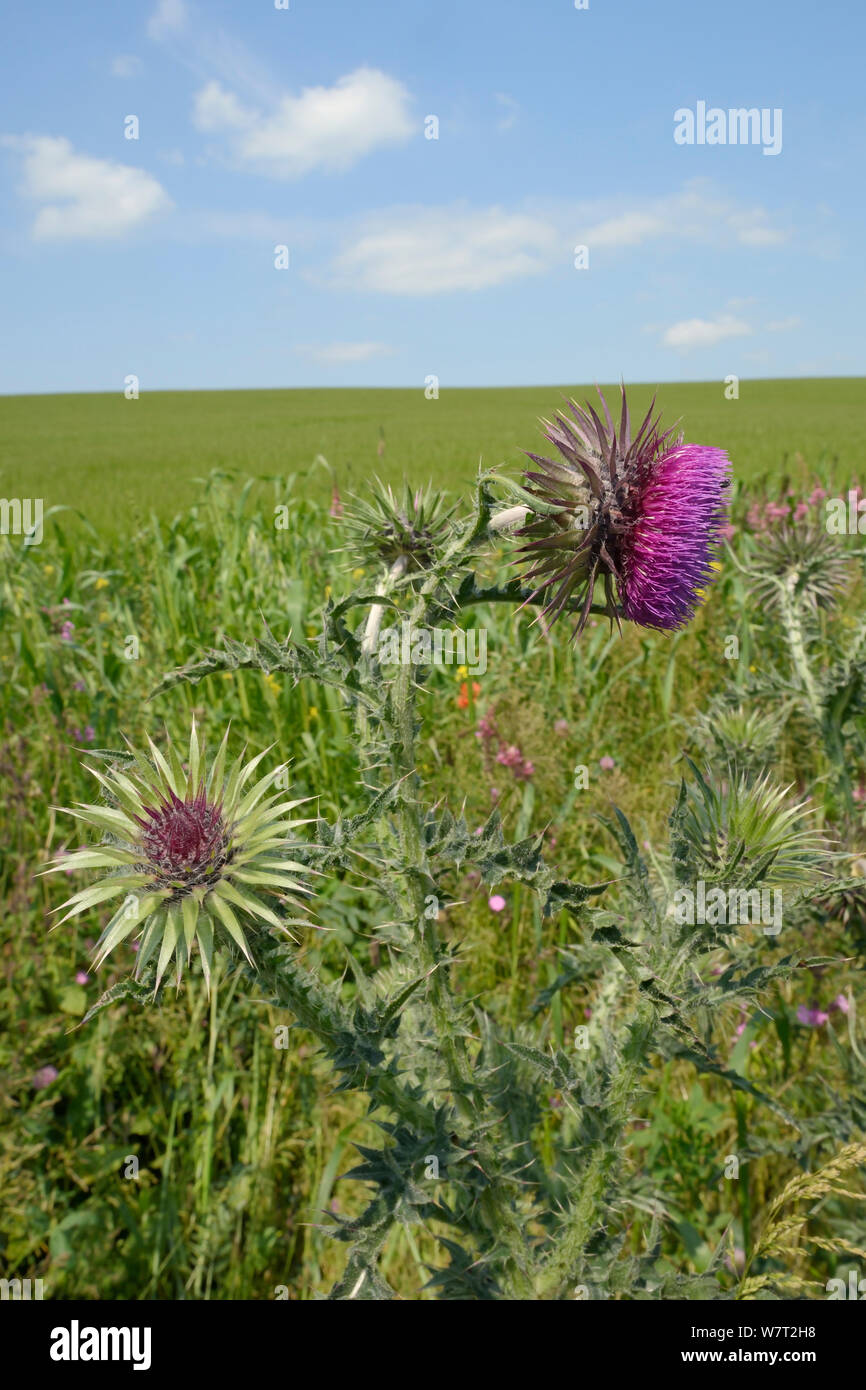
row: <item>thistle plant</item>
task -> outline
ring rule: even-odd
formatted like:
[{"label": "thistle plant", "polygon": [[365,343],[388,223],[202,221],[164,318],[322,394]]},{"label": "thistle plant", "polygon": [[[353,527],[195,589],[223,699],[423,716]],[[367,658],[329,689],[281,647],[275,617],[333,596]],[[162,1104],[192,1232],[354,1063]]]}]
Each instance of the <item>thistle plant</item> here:
[{"label": "thistle plant", "polygon": [[[131,752],[121,768],[88,768],[103,789],[108,804],[63,809],[104,836],[100,842],[55,860],[45,872],[110,871],[100,882],[80,890],[60,906],[61,923],[121,896],[124,900],[105,927],[95,947],[94,965],[97,969],[121,943],[138,934],[137,979],[155,962],[155,990],[174,959],[178,986],[195,950],[201,961],[206,988],[210,988],[215,941],[223,937],[253,963],[247,933],[266,926],[280,930],[288,928],[287,906],[298,909],[298,896],[310,891],[302,882],[309,869],[288,856],[287,845],[300,823],[288,818],[301,802],[286,800],[282,789],[272,790],[283,768],[248,784],[268,750],[245,762],[241,756],[226,773],[227,731],[209,768],[193,721],[185,767],[170,739],[164,754],[148,739],[150,758]],[[281,899],[282,917],[261,896]]]},{"label": "thistle plant", "polygon": [[556,460],[529,453],[538,470],[526,474],[526,494],[536,514],[518,534],[526,541],[521,552],[530,558],[525,578],[533,583],[533,598],[545,594],[544,615],[553,621],[576,596],[582,599],[575,631],[579,635],[587,621],[597,578],[602,580],[607,615],[665,631],[675,630],[690,620],[707,584],[715,577],[711,562],[725,517],[725,490],[730,467],[726,453],[718,448],[684,444],[675,427],[660,432],[660,416],[653,420],[654,401],[633,437],[624,386],[618,431],[614,424],[604,396],[599,392],[605,423],[589,403],[583,408],[569,401],[570,419],[562,412],[545,425],[545,434],[561,456]]},{"label": "thistle plant", "polygon": [[[757,929],[734,927],[725,938],[732,957],[715,976],[710,969],[720,940],[674,914],[676,895],[706,879],[750,889],[779,882],[796,886],[792,931],[811,898],[833,893],[832,856],[807,804],[767,776],[687,767],[673,804],[668,845],[646,856],[621,809],[605,823],[620,866],[608,881],[580,882],[548,863],[538,833],[510,839],[496,812],[474,829],[460,809],[429,798],[417,764],[429,666],[378,664],[374,636],[386,607],[414,627],[448,623],[488,602],[537,605],[551,619],[568,614],[579,636],[593,608],[615,622],[671,631],[690,619],[709,580],[723,514],[728,463],[723,450],[688,445],[648,415],[633,436],[624,392],[619,427],[578,406],[546,428],[562,461],[532,457],[538,468],[497,502],[495,473],[480,477],[471,511],[458,515],[440,498],[378,488],[372,502],[345,509],[346,545],[377,571],[372,582],[337,602],[327,596],[316,642],[264,632],[254,641],[228,640],[163,678],[156,695],[240,669],[335,689],[355,728],[364,805],[355,815],[317,816],[302,834],[271,774],[247,787],[267,752],[225,773],[226,737],[208,773],[194,727],[185,769],[172,745],[96,775],[107,804],[71,812],[103,835],[100,843],[52,866],[111,871],[108,878],[64,903],[67,916],[98,912],[112,896],[132,897],[131,915],[111,918],[97,948],[99,961],[136,930],[141,934],[137,975],[157,998],[173,957],[180,980],[197,948],[207,977],[218,947],[258,999],[285,1013],[317,1039],[341,1088],[362,1094],[382,1136],[343,1177],[369,1189],[359,1216],[334,1215],[330,1231],[348,1250],[332,1299],[392,1298],[380,1256],[394,1226],[423,1229],[437,1249],[428,1284],[444,1298],[570,1300],[578,1287],[594,1296],[641,1298],[735,1296],[721,1244],[706,1270],[683,1275],[659,1257],[667,1203],[631,1161],[627,1136],[653,1065],[673,1061],[711,1076],[820,1143],[820,1119],[796,1118],[724,1058],[713,1025],[808,965],[796,936],[782,949]],[[560,975],[517,1025],[460,989],[465,942],[446,925],[460,879],[470,870],[489,888],[519,886],[534,897],[540,915],[563,922]],[[296,896],[314,871],[324,900],[334,879],[355,884],[380,901],[376,939],[382,964],[371,971],[352,950],[332,976],[305,968],[308,933],[297,918]],[[552,1044],[551,1015],[578,980],[593,992],[586,1048]],[[504,541],[526,578],[491,584],[478,573],[495,565]],[[542,1142],[552,1093],[562,1098],[557,1138]],[[628,1234],[636,1210],[647,1219],[638,1240]],[[109,988],[97,1009],[120,996]]]}]

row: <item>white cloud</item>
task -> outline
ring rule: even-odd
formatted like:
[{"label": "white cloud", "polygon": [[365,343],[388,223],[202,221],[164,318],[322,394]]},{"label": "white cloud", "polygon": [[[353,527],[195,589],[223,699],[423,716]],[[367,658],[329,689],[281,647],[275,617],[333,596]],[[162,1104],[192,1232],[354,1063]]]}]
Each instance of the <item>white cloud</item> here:
[{"label": "white cloud", "polygon": [[77,153],[66,138],[28,135],[21,137],[3,137],[3,143],[23,155],[22,195],[44,205],[38,212],[31,232],[35,240],[91,238],[100,239],[121,235],[157,212],[170,206],[170,200],[156,179],[141,169]]},{"label": "white cloud", "polygon": [[187,12],[185,0],[159,0],[148,22],[147,28],[148,36],[158,41],[180,31],[185,27],[187,20]]},{"label": "white cloud", "polygon": [[662,236],[670,229],[667,221],[655,213],[634,210],[605,220],[592,227],[585,233],[586,243],[592,248],[614,246],[637,246],[648,240]]},{"label": "white cloud", "polygon": [[483,289],[544,270],[555,260],[559,243],[555,228],[539,217],[492,208],[477,210],[461,208],[418,208],[398,210],[367,223],[335,259],[333,283],[338,286],[401,295],[430,295],[450,291]]},{"label": "white cloud", "polygon": [[793,315],[780,320],[769,321],[765,326],[767,331],[774,332],[790,332],[801,326],[802,321],[799,316]]},{"label": "white cloud", "polygon": [[118,55],[112,61],[110,70],[113,76],[126,79],[136,76],[140,71],[142,66],[141,61],[138,57],[131,55]]},{"label": "white cloud", "polygon": [[283,95],[270,112],[245,106],[233,92],[212,80],[195,97],[193,121],[202,132],[227,135],[230,158],[236,163],[277,179],[295,179],[315,169],[344,171],[377,147],[405,142],[416,130],[409,113],[409,95],[403,84],[379,70],[363,67],[339,79],[332,87],[305,88],[299,96]]},{"label": "white cloud", "polygon": [[778,244],[787,239],[787,231],[771,226],[769,213],[761,207],[744,209],[726,197],[715,193],[707,183],[696,181],[677,193],[649,201],[638,207],[628,207],[601,217],[597,213],[591,220],[586,212],[578,220],[579,233],[577,239],[591,247],[634,247],[653,240],[666,240],[673,244],[682,240],[698,243],[735,242],[745,246],[766,246]]},{"label": "white cloud", "polygon": [[338,365],[360,363],[379,357],[391,355],[393,349],[383,343],[372,341],[364,342],[345,342],[319,346],[313,345],[301,346],[296,349],[299,353],[323,365]]},{"label": "white cloud", "polygon": [[687,351],[695,348],[708,347],[729,338],[750,335],[752,330],[748,323],[729,314],[724,314],[713,320],[708,320],[696,318],[677,322],[668,328],[662,336],[662,341],[665,346]]}]

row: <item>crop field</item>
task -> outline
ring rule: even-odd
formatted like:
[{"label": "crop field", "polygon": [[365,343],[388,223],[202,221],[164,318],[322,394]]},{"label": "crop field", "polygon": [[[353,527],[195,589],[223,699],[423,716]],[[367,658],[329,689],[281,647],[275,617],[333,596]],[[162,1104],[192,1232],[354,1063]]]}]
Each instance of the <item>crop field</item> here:
[{"label": "crop field", "polygon": [[[742,382],[736,401],[718,383],[660,387],[657,404],[688,440],[726,450],[733,467],[730,520],[693,619],[674,632],[604,616],[601,578],[580,636],[573,606],[552,623],[514,597],[518,541],[493,518],[527,499],[512,490],[529,450],[552,456],[537,424],[590,387],[412,391],[266,391],[0,398],[0,492],[44,501],[42,538],[0,534],[0,819],[2,1091],[0,1261],[4,1278],[43,1278],[52,1298],[309,1300],[319,1296],[410,1299],[826,1298],[864,1267],[866,843],[866,555],[856,507],[866,485],[866,383],[830,380]],[[154,806],[145,838],[153,902],[105,943],[118,904],[95,893],[64,921],[60,906],[106,876],[135,901],[143,872],[72,857],[86,843],[118,851],[139,793],[145,762],[188,807],[227,730],[229,759],[262,757],[250,779],[216,799],[180,857]],[[390,624],[467,634],[459,659],[394,658],[368,646]],[[267,818],[250,791],[264,775],[297,807],[267,845],[293,868],[260,862]],[[758,894],[758,916],[730,920],[680,911],[711,893]],[[235,817],[217,851],[200,841],[232,804]],[[855,525],[828,529],[828,500],[839,497]],[[630,390],[631,422],[641,421],[653,389]],[[223,898],[212,885],[247,864]],[[502,471],[477,490],[478,467]],[[371,493],[374,474],[394,493]]]},{"label": "crop field", "polygon": [[[319,498],[330,495],[328,470],[312,464],[319,455],[327,459],[343,491],[351,491],[374,472],[395,483],[405,477],[456,490],[471,487],[479,467],[518,466],[522,450],[537,447],[539,417],[549,417],[569,395],[583,399],[592,386],[448,390],[444,383],[438,400],[426,400],[423,390],[314,390],[219,392],[145,392],[134,402],[117,395],[0,397],[0,485],[5,496],[30,496],[37,480],[46,505],[77,506],[99,530],[118,531],[156,514],[167,521],[198,497],[197,479],[219,468],[257,477],[308,471],[306,486]],[[866,387],[860,378],[742,382],[737,400],[727,400],[721,383],[669,384],[656,390],[667,421],[684,418],[694,438],[723,439],[740,478],[780,477],[801,456],[808,468],[856,469],[866,450]],[[634,414],[647,408],[656,388],[633,387]]]}]

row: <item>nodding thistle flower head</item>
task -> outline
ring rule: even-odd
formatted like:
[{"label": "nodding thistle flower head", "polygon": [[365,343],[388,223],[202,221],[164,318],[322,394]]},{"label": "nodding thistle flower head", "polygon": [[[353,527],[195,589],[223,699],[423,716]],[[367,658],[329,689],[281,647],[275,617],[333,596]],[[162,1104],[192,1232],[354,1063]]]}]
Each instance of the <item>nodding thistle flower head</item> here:
[{"label": "nodding thistle flower head", "polygon": [[150,758],[132,753],[129,767],[104,771],[88,767],[104,789],[109,804],[62,808],[103,833],[102,841],[52,861],[46,873],[92,868],[108,872],[98,883],[78,891],[57,910],[65,912],[59,923],[119,897],[124,899],[97,941],[94,964],[98,967],[119,944],[136,932],[139,938],[136,978],[155,960],[155,989],[174,958],[178,984],[197,944],[208,991],[215,943],[223,936],[252,961],[245,931],[262,924],[285,929],[285,922],[262,899],[262,895],[279,895],[297,911],[296,895],[310,891],[297,879],[311,871],[288,856],[287,844],[301,822],[288,818],[301,801],[285,799],[284,789],[272,790],[282,768],[248,784],[268,749],[246,763],[242,755],[226,774],[227,730],[209,770],[193,722],[186,769],[169,739],[166,756],[148,739]]},{"label": "nodding thistle flower head", "polygon": [[568,607],[579,612],[573,636],[580,633],[588,620],[596,578],[603,581],[606,613],[618,622],[622,616],[642,626],[669,631],[688,623],[703,597],[703,589],[715,576],[711,561],[726,515],[726,490],[730,466],[723,449],[685,444],[673,429],[660,433],[660,416],[652,420],[655,401],[633,437],[624,387],[619,428],[615,428],[603,394],[599,391],[605,423],[588,402],[585,409],[569,401],[570,418],[558,413],[544,430],[561,457],[553,460],[528,453],[539,470],[526,473],[526,487],[537,514],[517,534],[526,540],[521,553],[530,558],[526,578],[534,583],[533,596],[545,595],[544,616],[551,622]]},{"label": "nodding thistle flower head", "polygon": [[356,497],[345,507],[343,523],[351,534],[353,553],[360,554],[389,568],[399,565],[405,574],[427,570],[435,558],[438,545],[446,534],[455,507],[448,506],[445,496],[429,487],[414,490],[405,482],[401,495],[396,495],[389,486],[376,479],[370,487],[369,497]]}]

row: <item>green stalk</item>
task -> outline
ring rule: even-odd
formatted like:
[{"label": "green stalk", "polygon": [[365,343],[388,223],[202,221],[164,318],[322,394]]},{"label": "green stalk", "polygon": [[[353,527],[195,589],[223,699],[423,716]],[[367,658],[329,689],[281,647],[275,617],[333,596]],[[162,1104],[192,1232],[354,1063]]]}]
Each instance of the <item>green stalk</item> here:
[{"label": "green stalk", "polygon": [[794,571],[783,584],[779,585],[781,614],[792,662],[801,682],[807,701],[810,712],[819,728],[823,726],[824,718],[824,710],[814,678],[808,656],[801,614],[794,598],[793,589],[798,576]]}]

